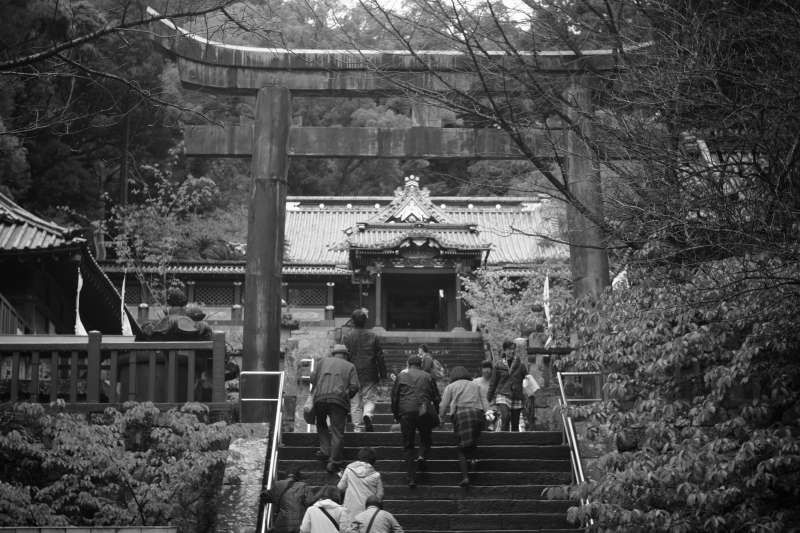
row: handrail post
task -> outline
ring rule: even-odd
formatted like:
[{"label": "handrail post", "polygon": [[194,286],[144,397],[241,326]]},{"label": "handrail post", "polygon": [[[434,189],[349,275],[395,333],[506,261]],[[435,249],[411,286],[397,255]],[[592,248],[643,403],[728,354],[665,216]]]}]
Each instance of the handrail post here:
[{"label": "handrail post", "polygon": [[226,351],[225,344],[225,332],[214,332],[212,338],[212,402],[225,402],[226,399],[224,374],[225,370],[225,355]]},{"label": "handrail post", "polygon": [[88,336],[87,357],[87,374],[86,401],[92,403],[99,402],[101,351],[102,336],[101,332],[93,330],[89,332]]}]

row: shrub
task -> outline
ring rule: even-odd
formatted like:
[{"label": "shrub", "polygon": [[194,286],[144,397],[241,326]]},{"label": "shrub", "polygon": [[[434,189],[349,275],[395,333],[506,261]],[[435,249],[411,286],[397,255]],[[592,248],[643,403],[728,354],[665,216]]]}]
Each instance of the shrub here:
[{"label": "shrub", "polygon": [[224,423],[206,424],[200,419],[208,414],[201,404],[186,404],[182,409],[161,412],[151,403],[126,403],[121,411],[110,409],[88,420],[84,416],[60,412],[52,414],[39,404],[17,404],[12,411],[5,411],[0,444],[0,526],[17,525],[41,526],[46,525],[97,526],[118,525],[175,525],[182,531],[212,531],[215,517],[214,499],[220,487],[231,431]]}]

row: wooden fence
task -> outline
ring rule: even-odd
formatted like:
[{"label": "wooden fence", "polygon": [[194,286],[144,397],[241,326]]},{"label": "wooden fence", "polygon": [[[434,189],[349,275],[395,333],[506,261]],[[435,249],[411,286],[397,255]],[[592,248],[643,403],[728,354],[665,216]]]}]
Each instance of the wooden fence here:
[{"label": "wooden fence", "polygon": [[94,331],[87,336],[47,335],[18,335],[0,336],[0,402],[7,401],[53,402],[60,399],[73,404],[101,404],[118,403],[130,400],[163,403],[176,403],[190,401],[217,403],[225,402],[225,333],[215,332],[211,341],[134,342],[130,337],[104,336]]}]

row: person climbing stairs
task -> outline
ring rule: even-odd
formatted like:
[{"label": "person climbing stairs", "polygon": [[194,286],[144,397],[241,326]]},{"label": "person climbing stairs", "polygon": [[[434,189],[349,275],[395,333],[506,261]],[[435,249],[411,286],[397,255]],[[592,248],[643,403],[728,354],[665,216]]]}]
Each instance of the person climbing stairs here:
[{"label": "person climbing stairs", "polygon": [[[406,531],[433,533],[479,531],[484,533],[563,532],[582,531],[566,521],[566,509],[575,503],[564,500],[549,500],[542,494],[548,487],[567,484],[572,480],[568,448],[563,442],[561,432],[544,431],[482,433],[477,454],[478,463],[470,474],[471,484],[467,489],[458,486],[461,479],[455,445],[456,439],[449,424],[433,432],[434,445],[429,455],[425,471],[418,473],[418,485],[414,488],[407,487],[401,433],[391,430],[393,422],[388,403],[379,403],[373,423],[375,432],[346,433],[344,457],[348,461],[355,460],[358,449],[363,446],[373,446],[378,456],[376,467],[381,473],[385,489],[384,508],[392,513]],[[279,471],[302,470],[307,483],[318,486],[338,483],[338,477],[325,471],[325,465],[313,457],[318,446],[316,433],[284,433],[279,451]]]}]

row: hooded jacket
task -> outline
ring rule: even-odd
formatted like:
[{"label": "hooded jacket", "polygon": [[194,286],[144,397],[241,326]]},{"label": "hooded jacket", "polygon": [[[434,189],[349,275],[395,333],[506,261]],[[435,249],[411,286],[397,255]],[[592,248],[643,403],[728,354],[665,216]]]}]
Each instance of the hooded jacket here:
[{"label": "hooded jacket", "polygon": [[337,486],[339,490],[344,491],[344,499],[343,504],[353,516],[359,513],[365,509],[365,502],[371,494],[382,500],[384,494],[384,490],[380,473],[369,463],[361,461],[356,461],[349,464],[345,470]]},{"label": "hooded jacket", "polygon": [[[345,532],[349,528],[351,521],[351,516],[347,508],[329,499],[326,499],[318,501],[307,509],[303,518],[299,531],[302,533],[334,533]],[[339,530],[335,529],[329,518],[322,512],[320,508],[324,508],[339,525]]]}]

